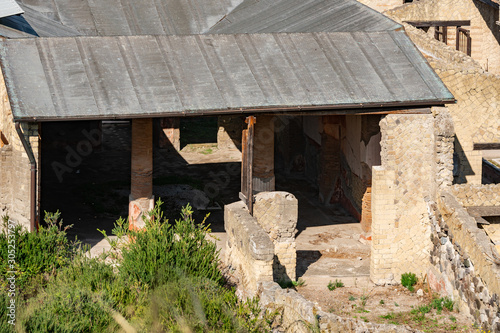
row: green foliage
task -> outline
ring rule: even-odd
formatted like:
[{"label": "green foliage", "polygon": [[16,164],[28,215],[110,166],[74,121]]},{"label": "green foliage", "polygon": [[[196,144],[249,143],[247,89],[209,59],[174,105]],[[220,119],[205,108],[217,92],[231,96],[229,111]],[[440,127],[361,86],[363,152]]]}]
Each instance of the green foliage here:
[{"label": "green foliage", "polygon": [[334,282],[330,281],[327,286],[327,288],[331,291],[336,290],[334,289],[339,288],[344,287],[344,283],[341,281],[337,279]]},{"label": "green foliage", "polygon": [[357,299],[352,295],[349,296],[349,301],[354,301]]},{"label": "green foliage", "polygon": [[448,297],[442,297],[440,298],[434,298],[431,303],[430,306],[434,309],[435,309],[440,313],[443,309],[444,308],[448,310],[449,311],[453,311],[454,306],[454,302]]},{"label": "green foliage", "polygon": [[[152,286],[167,282],[171,276],[175,275],[175,271],[179,270],[188,276],[203,277],[222,284],[224,279],[218,267],[219,259],[219,253],[214,242],[210,241],[207,237],[210,231],[209,226],[205,226],[205,220],[200,224],[194,224],[191,207],[188,205],[182,209],[181,217],[173,226],[164,219],[160,207],[162,203],[159,199],[154,209],[145,220],[146,226],[143,230],[132,230],[125,232],[132,241],[121,248],[122,259],[119,268],[121,274],[133,280]],[[122,230],[114,230],[118,231],[118,236],[122,236]],[[123,224],[120,228],[126,228]]]},{"label": "green foliage", "polygon": [[305,286],[305,282],[303,279],[299,278],[297,281],[293,281],[288,279],[283,279],[277,282],[280,286],[283,290],[284,289],[299,287]]},{"label": "green foliage", "polygon": [[[191,216],[192,212],[189,206],[183,209],[181,218],[172,225],[162,218],[159,201],[141,231],[129,231],[127,222],[123,219],[118,220],[112,233],[119,237],[115,242],[102,232],[112,243],[115,253],[113,267],[100,258],[91,259],[80,249],[67,241],[65,231],[58,222],[59,213],[47,215],[48,228],[42,228],[38,234],[17,230],[17,240],[22,240],[26,251],[39,248],[25,244],[42,245],[49,249],[48,256],[19,262],[38,268],[30,270],[32,279],[43,279],[45,283],[36,285],[36,293],[24,294],[25,300],[20,297],[16,315],[16,329],[28,332],[50,331],[55,332],[113,332],[124,331],[127,327],[146,332],[154,331],[193,332],[269,332],[277,313],[261,313],[257,299],[250,299],[244,302],[238,300],[233,289],[224,285],[222,273],[217,269],[218,253],[214,242],[208,240],[209,226],[195,224]],[[5,318],[9,298],[3,293],[0,297],[0,315]],[[9,332],[13,328],[4,325],[2,320],[0,331]]]},{"label": "green foliage", "polygon": [[[6,284],[6,279],[9,271],[16,271],[16,285],[23,293],[28,294],[36,289],[38,284],[44,284],[48,277],[57,269],[68,265],[75,253],[78,243],[72,243],[67,239],[66,230],[72,226],[63,228],[59,210],[55,213],[51,213],[45,212],[45,218],[46,226],[40,226],[38,232],[31,233],[17,225],[10,231],[14,233],[14,238],[8,238],[7,228],[6,227],[0,235],[0,283],[3,288]],[[15,249],[15,266],[13,269],[9,266],[8,257],[8,251]],[[8,218],[4,218],[4,223],[7,223]]]},{"label": "green foliage", "polygon": [[385,303],[384,300],[380,300],[379,304],[382,305],[386,304]]},{"label": "green foliage", "polygon": [[418,279],[414,273],[408,272],[410,273],[403,273],[401,277],[401,284],[406,288],[411,291],[414,291],[414,286],[418,281]]}]

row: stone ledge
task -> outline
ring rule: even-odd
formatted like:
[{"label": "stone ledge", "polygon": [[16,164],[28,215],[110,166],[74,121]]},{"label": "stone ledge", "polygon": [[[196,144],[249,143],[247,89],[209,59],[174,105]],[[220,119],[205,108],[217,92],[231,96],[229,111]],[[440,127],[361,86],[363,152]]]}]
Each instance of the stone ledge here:
[{"label": "stone ledge", "polygon": [[225,224],[225,229],[228,234],[228,241],[231,240],[235,242],[237,247],[242,251],[244,255],[250,255],[253,259],[267,261],[273,260],[274,252],[274,245],[269,236],[257,222],[257,220],[249,214],[245,205],[243,202],[239,201],[225,206],[224,218]]}]

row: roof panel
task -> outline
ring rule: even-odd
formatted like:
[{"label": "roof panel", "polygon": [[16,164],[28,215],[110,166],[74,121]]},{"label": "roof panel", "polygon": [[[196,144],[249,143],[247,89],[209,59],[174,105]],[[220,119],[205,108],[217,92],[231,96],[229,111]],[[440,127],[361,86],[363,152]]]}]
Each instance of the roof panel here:
[{"label": "roof panel", "polygon": [[[361,108],[371,106],[437,105],[453,101],[453,97],[401,30],[400,32],[388,32],[213,35],[98,37],[38,38],[36,44],[32,39],[2,41],[0,60],[2,64],[15,119],[20,120],[95,119],[198,114],[254,112],[258,110],[285,110]],[[403,89],[400,85],[408,85],[409,89]]]},{"label": "roof panel", "polygon": [[[193,34],[204,33],[244,0],[166,0],[69,0],[19,0],[23,7],[33,10],[44,16],[78,32],[76,35],[101,36],[114,36],[180,34]],[[53,36],[48,34],[39,33],[40,36]]]},{"label": "roof panel", "polygon": [[383,15],[364,5],[354,0],[246,0],[222,20],[210,29],[209,33],[264,33],[287,32],[317,32],[324,31],[328,32],[341,31],[383,31],[394,30],[402,26]]},{"label": "roof panel", "polygon": [[23,9],[19,6],[15,0],[0,0],[0,18],[24,13]]}]

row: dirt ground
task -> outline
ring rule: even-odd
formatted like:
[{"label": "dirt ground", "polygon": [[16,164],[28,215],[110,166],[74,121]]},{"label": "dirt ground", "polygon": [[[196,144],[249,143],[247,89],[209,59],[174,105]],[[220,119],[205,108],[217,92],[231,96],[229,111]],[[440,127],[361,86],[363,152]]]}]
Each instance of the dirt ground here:
[{"label": "dirt ground", "polygon": [[[361,229],[359,223],[340,206],[325,207],[319,203],[316,190],[305,181],[278,174],[276,181],[277,190],[287,191],[295,195],[299,201],[299,213],[296,238],[297,244],[297,280],[306,282],[297,288],[298,292],[317,304],[325,311],[329,311],[341,316],[356,317],[370,322],[407,324],[427,332],[477,332],[464,314],[444,310],[438,314],[435,310],[422,314],[428,310],[422,307],[430,303],[429,295],[419,297],[403,288],[395,286],[382,287],[376,286],[369,281],[370,255],[370,244],[360,241]],[[81,164],[70,173],[66,174],[63,182],[58,182],[51,170],[51,161],[64,159],[65,150],[46,148],[42,159],[42,208],[49,211],[60,210],[66,224],[75,224],[70,233],[91,246],[95,255],[110,248],[96,228],[107,230],[109,234],[116,219],[127,214],[130,179],[130,128],[125,124],[108,124],[103,126],[104,134],[102,148],[84,159]],[[194,215],[199,221],[209,212],[208,224],[210,222],[223,258],[225,247],[225,238],[223,215],[223,205],[237,200],[240,184],[239,170],[227,179],[221,176],[229,166],[236,170],[240,167],[240,153],[236,151],[218,151],[216,144],[187,144],[180,153],[157,149],[154,153],[154,177],[155,191],[160,191],[163,186],[181,184],[206,192],[209,184],[218,184],[218,192],[210,197],[212,207],[221,207],[210,210],[199,211]],[[168,202],[166,212],[170,218],[178,217],[178,205]],[[337,282],[344,285],[329,291],[328,284]]]}]

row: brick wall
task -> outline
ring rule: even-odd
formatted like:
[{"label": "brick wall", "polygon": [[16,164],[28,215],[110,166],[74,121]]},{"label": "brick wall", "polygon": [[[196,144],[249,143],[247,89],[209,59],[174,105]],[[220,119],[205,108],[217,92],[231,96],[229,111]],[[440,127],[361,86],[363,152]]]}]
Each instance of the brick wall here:
[{"label": "brick wall", "polygon": [[[500,32],[495,22],[498,20],[498,9],[497,9],[478,0],[419,0],[384,12],[387,16],[403,21],[422,21],[445,20],[471,20],[471,27],[463,27],[471,31],[472,45],[472,58],[478,61],[481,66],[493,73],[500,74]],[[448,45],[455,47],[456,39],[456,30],[452,27],[448,27]],[[435,30],[431,28],[428,33],[433,36]]]},{"label": "brick wall", "polygon": [[434,115],[430,114],[412,115],[387,115],[380,121],[382,153],[381,151],[382,166],[373,168],[372,187],[372,232],[371,279],[378,284],[399,282],[401,273],[409,271],[424,275],[429,264],[430,238],[430,225],[426,205],[423,198],[427,196],[434,197],[436,190],[435,177],[437,169],[436,165]]},{"label": "brick wall", "polygon": [[[0,111],[0,129],[7,140],[9,144],[3,146],[0,150],[0,217],[7,214],[14,221],[28,229],[30,224],[30,162],[17,133],[15,127],[8,97],[2,75],[0,75],[0,94],[1,98]],[[34,153],[37,163],[39,167],[39,149],[38,124],[23,124],[22,130]],[[37,200],[39,204],[40,192],[38,186]],[[38,172],[38,184],[40,184],[39,178],[42,173]]]},{"label": "brick wall", "polygon": [[482,178],[482,152],[473,149],[473,143],[500,143],[500,76],[485,72],[477,62],[462,53],[440,43],[421,31],[410,26],[405,26],[408,35],[426,57],[430,64],[453,95],[457,98],[457,103],[448,105],[454,124],[454,129],[456,133],[455,152],[459,164],[458,173],[454,180],[457,183],[481,184]]}]

